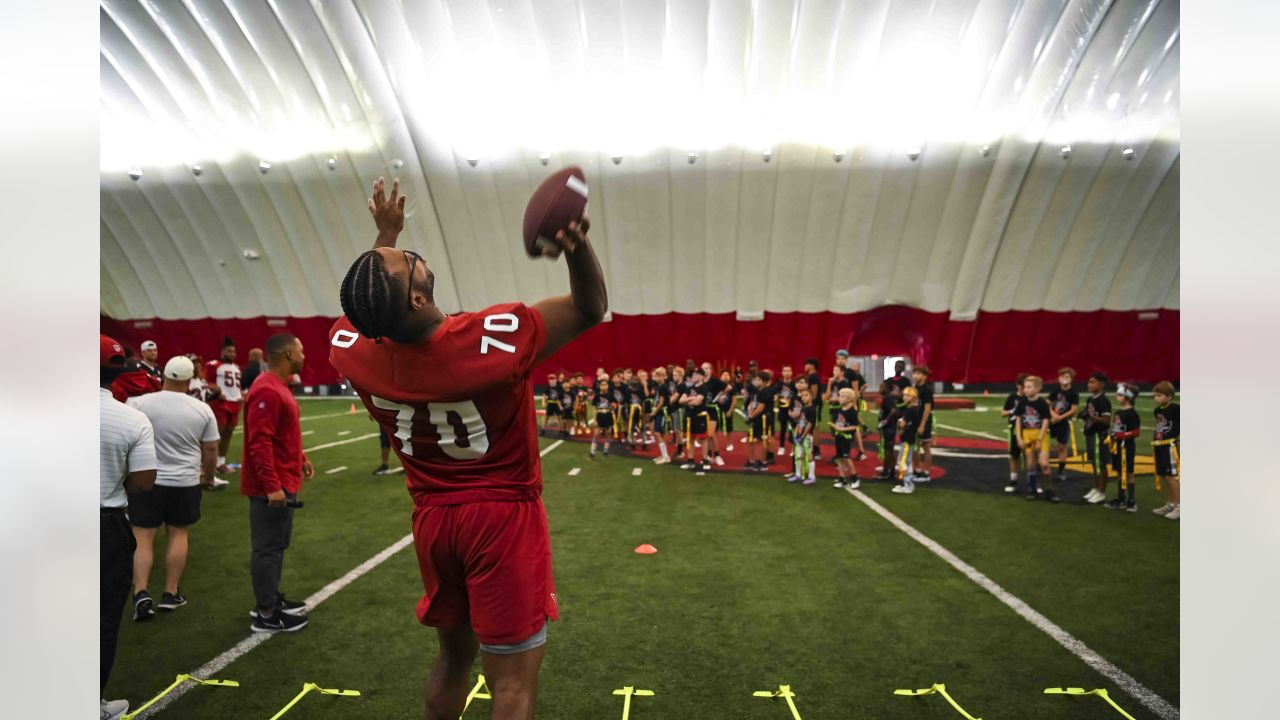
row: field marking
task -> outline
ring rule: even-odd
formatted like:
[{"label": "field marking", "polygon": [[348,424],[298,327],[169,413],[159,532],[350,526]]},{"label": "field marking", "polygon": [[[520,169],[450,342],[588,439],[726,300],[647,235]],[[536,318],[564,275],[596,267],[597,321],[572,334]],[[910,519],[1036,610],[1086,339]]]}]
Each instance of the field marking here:
[{"label": "field marking", "polygon": [[305,436],[309,435],[314,434],[315,430],[307,430],[302,432],[301,431],[301,436]]},{"label": "field marking", "polygon": [[1179,720],[1179,709],[1146,687],[1020,599],[1010,593],[972,566],[961,560],[947,549],[914,528],[859,490],[846,489],[852,496],[991,594],[1037,628],[1048,635],[1064,648],[1115,684],[1158,716],[1167,720]]},{"label": "field marking", "polygon": [[351,434],[351,430],[342,430],[344,431],[340,431],[336,434],[339,436],[343,436]]},{"label": "field marking", "polygon": [[313,451],[347,444],[375,437],[378,437],[379,433],[370,433],[339,441],[323,444],[309,448],[304,449],[304,453]]},{"label": "field marking", "polygon": [[947,425],[940,423],[934,423],[937,427],[983,438],[1001,441],[1007,441],[1008,437],[1001,437],[988,433],[970,430],[954,426]]},{"label": "field marking", "polygon": [[[308,612],[412,543],[414,537],[410,533],[360,564],[341,577],[329,583],[305,600]],[[214,676],[230,664],[272,637],[271,633],[252,633],[247,637],[189,674],[203,679]],[[141,720],[145,720],[164,709],[194,687],[197,683],[184,683],[138,716]],[[539,452],[540,457],[544,457],[562,444],[561,439]]]},{"label": "field marking", "polygon": [[570,476],[577,476],[580,472],[581,468],[575,467],[569,470],[567,474]]},{"label": "field marking", "polygon": [[[350,410],[341,412],[313,415],[300,417],[300,422],[306,422],[311,420],[335,417],[346,415],[351,415]],[[239,433],[243,432],[243,426],[238,424],[233,433]]]},{"label": "field marking", "polygon": [[348,469],[348,466],[338,466],[331,469],[325,471],[325,474],[335,474],[343,471]]},{"label": "field marking", "polygon": [[632,471],[632,475],[635,476],[639,476],[643,473],[641,468],[634,468]]},{"label": "field marking", "polygon": [[933,456],[942,457],[971,458],[1009,458],[1008,453],[978,453],[956,452],[941,448],[935,448],[931,451]]}]

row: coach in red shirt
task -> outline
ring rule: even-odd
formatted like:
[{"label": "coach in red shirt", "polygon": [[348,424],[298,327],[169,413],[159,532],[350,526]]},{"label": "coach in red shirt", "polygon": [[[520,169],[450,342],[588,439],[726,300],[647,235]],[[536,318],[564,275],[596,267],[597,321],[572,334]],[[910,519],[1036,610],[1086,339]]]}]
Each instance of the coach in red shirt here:
[{"label": "coach in red shirt", "polygon": [[287,385],[288,378],[302,368],[304,360],[302,343],[291,333],[273,335],[267,342],[268,366],[249,391],[245,404],[245,437],[241,473],[241,493],[249,497],[252,552],[250,570],[256,603],[251,630],[255,632],[293,632],[307,625],[305,603],[287,601],[279,590],[284,554],[290,543],[294,507],[289,505],[300,489],[303,480],[312,477],[314,470],[302,450],[299,408]]}]

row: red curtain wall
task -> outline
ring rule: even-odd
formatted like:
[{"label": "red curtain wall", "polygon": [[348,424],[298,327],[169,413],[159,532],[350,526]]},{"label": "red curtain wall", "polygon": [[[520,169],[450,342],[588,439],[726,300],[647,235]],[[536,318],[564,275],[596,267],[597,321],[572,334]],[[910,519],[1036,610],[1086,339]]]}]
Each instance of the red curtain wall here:
[{"label": "red curtain wall", "polygon": [[[901,306],[887,306],[860,313],[767,313],[761,321],[738,321],[733,314],[614,315],[611,322],[595,327],[541,366],[539,374],[560,369],[588,372],[598,367],[654,367],[691,358],[724,366],[755,361],[776,371],[783,364],[799,365],[807,356],[819,358],[824,370],[841,346],[856,355],[904,355],[931,367],[935,379],[950,382],[1011,382],[1016,374],[1027,370],[1050,376],[1062,365],[1072,365],[1080,375],[1100,369],[1114,379],[1148,382],[1179,379],[1179,312],[1170,310],[1069,312],[1019,311],[980,314],[975,321],[951,321],[946,313],[933,313]],[[136,349],[146,339],[158,342],[162,360],[178,353],[195,352],[207,360],[217,356],[223,336],[234,338],[242,358],[251,347],[261,347],[270,335],[287,329],[302,340],[307,359],[302,375],[305,384],[337,383],[338,376],[328,363],[328,333],[333,317],[160,320],[117,320],[102,315],[101,331]]]}]

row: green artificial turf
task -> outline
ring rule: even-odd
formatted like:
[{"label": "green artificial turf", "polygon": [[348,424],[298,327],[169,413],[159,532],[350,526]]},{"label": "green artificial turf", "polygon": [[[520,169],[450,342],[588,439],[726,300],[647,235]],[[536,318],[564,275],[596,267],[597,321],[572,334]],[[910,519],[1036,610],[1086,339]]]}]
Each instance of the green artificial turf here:
[{"label": "green artificial turf", "polygon": [[[553,624],[541,679],[540,718],[620,717],[623,700],[610,692],[629,684],[657,694],[633,700],[632,718],[789,718],[784,701],[755,698],[750,693],[790,684],[803,718],[958,718],[940,697],[898,698],[892,690],[941,683],[977,718],[1117,718],[1101,699],[1041,695],[1050,686],[1106,687],[1135,718],[1156,717],[1031,624],[843,490],[788,485],[775,475],[712,474],[705,477],[618,456],[588,461],[585,444],[563,443],[542,461],[562,620]],[[923,486],[912,496],[893,495],[884,484],[863,484],[866,495],[957,555],[1170,702],[1178,704],[1178,526],[1149,513],[1154,497],[1148,480],[1139,486],[1144,509],[1135,516],[1094,507],[1032,503],[1002,495]],[[422,589],[413,552],[406,548],[313,611],[309,628],[272,639],[218,673],[241,683],[239,688],[194,688],[157,718],[269,718],[308,682],[362,691],[359,699],[309,695],[289,716],[312,718],[421,718],[421,676],[436,652],[433,632],[418,625],[412,611]],[[247,637],[252,599],[248,575],[247,501],[232,491],[205,495],[204,518],[192,531],[191,558],[183,585],[189,606],[138,625],[126,619],[108,697],[128,697],[134,705]],[[410,506],[402,475],[375,477],[377,438],[313,451],[318,476],[304,487],[282,586],[291,597],[303,599],[408,533]],[[317,417],[346,410],[344,400],[303,402],[305,447],[359,437],[375,429],[364,414]],[[1003,428],[998,413],[949,411],[938,415],[942,423],[997,435]],[[633,553],[641,542],[657,546],[656,556]],[[485,700],[465,717],[487,717]],[[1007,470],[1002,461],[989,460],[996,477]],[[151,592],[162,590],[157,566]]]}]

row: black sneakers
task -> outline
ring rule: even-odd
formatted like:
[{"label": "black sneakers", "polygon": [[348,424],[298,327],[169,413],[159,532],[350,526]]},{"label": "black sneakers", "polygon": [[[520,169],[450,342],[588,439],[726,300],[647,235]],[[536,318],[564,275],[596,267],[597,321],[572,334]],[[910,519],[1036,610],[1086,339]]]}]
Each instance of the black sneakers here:
[{"label": "black sneakers", "polygon": [[186,598],[181,594],[179,589],[179,593],[174,593],[164,592],[160,601],[156,606],[162,610],[171,611],[187,604]]},{"label": "black sneakers", "polygon": [[[277,615],[282,613],[288,615],[298,617],[305,617],[307,610],[306,603],[289,600],[280,594],[277,601]],[[249,614],[251,618],[258,618],[259,614],[255,607]]]},{"label": "black sneakers", "polygon": [[147,620],[155,615],[155,610],[154,601],[146,590],[138,591],[134,596],[134,607],[132,615],[133,620],[139,622]]},{"label": "black sneakers", "polygon": [[261,633],[293,632],[301,629],[306,626],[308,622],[307,618],[286,614],[277,610],[272,617],[266,618],[259,616],[254,619],[251,625],[251,631]]}]

